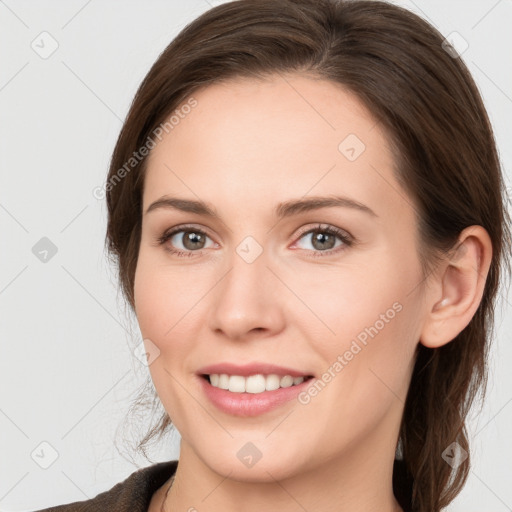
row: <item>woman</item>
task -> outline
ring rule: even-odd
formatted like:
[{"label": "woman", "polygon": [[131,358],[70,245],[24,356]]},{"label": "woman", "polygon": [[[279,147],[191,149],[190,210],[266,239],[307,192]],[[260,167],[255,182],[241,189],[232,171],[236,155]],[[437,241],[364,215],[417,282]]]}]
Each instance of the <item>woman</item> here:
[{"label": "woman", "polygon": [[143,336],[151,377],[166,413],[144,442],[174,427],[181,433],[180,460],[156,464],[133,473],[128,479],[93,499],[46,510],[215,511],[219,510],[400,511],[437,512],[450,503],[466,483],[470,459],[465,420],[472,401],[486,376],[486,357],[496,295],[510,242],[502,176],[489,120],[476,86],[458,55],[429,24],[408,11],[383,2],[319,0],[241,0],[214,7],[187,26],[163,52],[139,87],[115,148],[105,188],[109,215],[106,242],[118,265],[122,290],[136,315]]}]

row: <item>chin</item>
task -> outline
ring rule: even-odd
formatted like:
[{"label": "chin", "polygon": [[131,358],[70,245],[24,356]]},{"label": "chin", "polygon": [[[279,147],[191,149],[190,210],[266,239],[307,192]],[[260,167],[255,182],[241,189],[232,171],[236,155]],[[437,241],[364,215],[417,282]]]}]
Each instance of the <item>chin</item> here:
[{"label": "chin", "polygon": [[234,438],[223,444],[215,444],[216,448],[212,450],[212,445],[207,445],[207,453],[203,452],[201,458],[204,464],[217,473],[224,476],[230,475],[228,479],[243,482],[266,482],[270,483],[288,478],[301,471],[302,465],[309,465],[311,460],[304,452],[299,441],[293,444],[298,449],[298,453],[284,451],[280,442],[281,450],[267,440],[264,440],[265,433],[260,441],[253,442]]}]

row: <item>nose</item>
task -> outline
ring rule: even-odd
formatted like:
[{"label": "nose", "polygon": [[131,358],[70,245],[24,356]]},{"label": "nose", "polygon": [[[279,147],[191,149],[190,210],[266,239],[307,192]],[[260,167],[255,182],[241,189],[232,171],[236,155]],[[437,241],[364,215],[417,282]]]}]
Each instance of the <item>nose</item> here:
[{"label": "nose", "polygon": [[211,330],[233,340],[246,340],[252,337],[265,337],[274,335],[284,328],[284,320],[283,293],[282,285],[275,274],[277,271],[269,260],[268,254],[264,250],[252,263],[234,250],[230,262],[230,267],[212,291],[211,300],[211,313],[209,317],[209,326]]}]

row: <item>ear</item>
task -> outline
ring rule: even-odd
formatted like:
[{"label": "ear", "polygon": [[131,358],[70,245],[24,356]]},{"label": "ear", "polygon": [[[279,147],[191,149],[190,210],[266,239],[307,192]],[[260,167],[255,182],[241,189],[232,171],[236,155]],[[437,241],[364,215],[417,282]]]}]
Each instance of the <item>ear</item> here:
[{"label": "ear", "polygon": [[433,277],[433,283],[427,304],[428,311],[420,337],[420,343],[429,348],[437,348],[453,340],[469,323],[473,317],[481,301],[492,257],[492,243],[486,230],[481,226],[474,225],[463,230],[460,234],[454,250],[443,263]]}]

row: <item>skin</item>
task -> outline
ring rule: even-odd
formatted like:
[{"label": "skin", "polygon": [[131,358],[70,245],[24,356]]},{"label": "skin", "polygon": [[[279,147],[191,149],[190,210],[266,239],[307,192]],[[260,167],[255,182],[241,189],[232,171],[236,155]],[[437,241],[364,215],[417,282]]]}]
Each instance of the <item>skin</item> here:
[{"label": "skin", "polygon": [[[392,493],[392,471],[400,423],[418,343],[435,348],[449,342],[468,324],[479,305],[491,259],[491,245],[487,232],[477,225],[466,229],[460,235],[461,249],[424,280],[419,261],[416,212],[412,199],[400,187],[393,174],[394,161],[385,132],[355,96],[335,84],[303,75],[274,75],[263,81],[240,79],[211,85],[193,94],[199,104],[156,144],[149,157],[143,196],[143,210],[166,194],[211,203],[221,219],[164,208],[145,213],[134,288],[136,316],[149,353],[157,347],[160,352],[149,368],[157,393],[182,438],[176,479],[165,501],[165,511],[224,511],[297,510],[369,512],[401,511]],[[397,302],[401,308],[307,405],[295,400],[257,417],[244,418],[220,412],[202,393],[196,371],[206,365],[228,360],[240,364],[257,360],[292,367],[320,378],[365,328],[371,326]],[[347,207],[328,207],[279,220],[273,213],[278,202],[312,196],[345,195],[373,209],[375,216]],[[160,246],[156,241],[167,229],[186,223],[206,231],[203,248],[186,249],[182,232]],[[351,235],[355,244],[348,246],[335,236],[335,244],[322,249],[307,232],[319,223],[337,227]],[[250,264],[237,254],[236,249],[247,236],[253,237],[264,251]],[[352,162],[337,147],[350,134],[356,134],[366,149]],[[250,469],[238,460],[237,451],[250,440],[263,455]],[[154,494],[149,511],[162,509],[167,483]],[[176,249],[195,254],[182,258],[165,250],[173,244]]]}]

